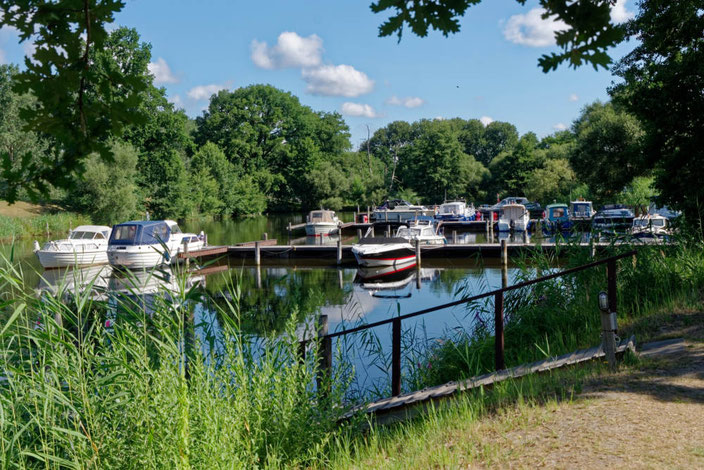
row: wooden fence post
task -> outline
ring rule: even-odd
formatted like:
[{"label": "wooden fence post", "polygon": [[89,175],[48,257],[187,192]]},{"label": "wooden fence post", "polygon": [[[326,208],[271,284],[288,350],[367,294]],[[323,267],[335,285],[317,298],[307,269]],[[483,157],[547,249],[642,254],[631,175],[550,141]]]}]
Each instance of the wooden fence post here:
[{"label": "wooden fence post", "polygon": [[505,369],[504,344],[504,303],[503,292],[500,292],[495,295],[495,366],[496,370],[501,370]]},{"label": "wooden fence post", "polygon": [[392,396],[397,396],[401,394],[401,319],[397,317],[393,319],[392,326]]},{"label": "wooden fence post", "polygon": [[318,389],[326,388],[330,385],[330,381],[332,365],[332,342],[331,338],[327,337],[328,331],[328,315],[320,315],[318,319],[318,337],[320,341],[320,348],[318,361],[319,367],[317,382]]}]

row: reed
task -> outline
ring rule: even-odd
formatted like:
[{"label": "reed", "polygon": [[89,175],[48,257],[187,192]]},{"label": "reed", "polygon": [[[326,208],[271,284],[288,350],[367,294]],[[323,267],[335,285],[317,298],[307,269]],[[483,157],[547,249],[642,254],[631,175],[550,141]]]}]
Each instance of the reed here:
[{"label": "reed", "polygon": [[69,230],[79,225],[90,224],[91,222],[89,216],[67,212],[59,212],[52,214],[44,214],[33,217],[12,217],[0,215],[0,241],[5,242],[15,239],[34,238],[43,240],[50,236],[63,236],[67,234]]},{"label": "reed", "polygon": [[212,305],[218,312],[213,316],[200,307],[203,301],[197,287],[187,289],[183,280],[177,293],[165,292],[146,298],[132,291],[106,302],[92,299],[90,284],[81,292],[36,298],[25,292],[19,269],[6,261],[0,267],[0,290],[5,293],[0,305],[7,319],[0,330],[0,468],[258,468],[308,465],[313,461],[320,461],[336,427],[345,380],[338,376],[329,377],[319,391],[315,381],[319,371],[315,355],[316,343],[304,361],[299,356],[294,320],[279,337],[254,340],[240,329],[239,303],[240,293],[237,284],[230,284],[228,301]]}]

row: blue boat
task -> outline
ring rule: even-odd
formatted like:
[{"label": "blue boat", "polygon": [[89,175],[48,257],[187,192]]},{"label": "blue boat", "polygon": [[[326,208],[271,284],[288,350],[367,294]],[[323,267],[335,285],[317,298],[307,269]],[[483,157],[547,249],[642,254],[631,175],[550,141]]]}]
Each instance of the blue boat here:
[{"label": "blue boat", "polygon": [[572,230],[573,224],[570,218],[570,213],[567,204],[557,203],[548,205],[545,209],[542,222],[544,233],[549,234],[568,232]]}]

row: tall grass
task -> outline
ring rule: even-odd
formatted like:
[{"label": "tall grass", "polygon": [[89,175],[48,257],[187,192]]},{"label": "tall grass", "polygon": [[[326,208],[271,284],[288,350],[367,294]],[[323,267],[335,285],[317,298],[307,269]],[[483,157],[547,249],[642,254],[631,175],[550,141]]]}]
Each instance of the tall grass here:
[{"label": "tall grass", "polygon": [[[505,356],[508,367],[594,345],[600,342],[600,316],[597,304],[598,292],[606,290],[606,267],[601,266],[507,293],[505,299]],[[636,257],[622,260],[618,263],[618,321],[622,326],[661,308],[688,305],[701,305],[704,285],[704,243],[700,240],[681,240],[671,245],[639,246]],[[494,370],[494,348],[493,299],[489,298],[467,306],[467,323],[472,326],[459,331],[455,330],[439,340],[429,343],[420,360],[407,361],[409,378],[415,388],[439,384]],[[564,252],[551,255],[537,252],[518,260],[520,271],[517,281],[526,280],[555,271],[559,261],[561,268],[570,268],[592,262],[587,249],[566,245]],[[612,245],[596,258],[606,257],[630,250],[632,246]]]},{"label": "tall grass", "polygon": [[12,239],[33,238],[46,239],[48,230],[48,236],[66,235],[70,228],[74,228],[79,225],[90,224],[91,220],[88,216],[84,215],[67,212],[60,212],[53,214],[44,214],[33,217],[10,217],[0,215],[0,241],[11,241]]},{"label": "tall grass", "polygon": [[[0,468],[272,468],[286,465],[305,466],[323,457],[339,415],[346,411],[337,405],[345,391],[340,377],[331,377],[319,390],[316,384],[318,366],[312,353],[304,360],[300,359],[294,323],[289,324],[284,335],[255,342],[239,329],[239,288],[231,284],[228,299],[213,318],[201,313],[202,298],[196,288],[188,289],[182,280],[177,293],[170,292],[145,300],[135,292],[107,302],[94,301],[91,285],[84,291],[38,299],[24,293],[21,273],[7,263],[0,267],[0,292],[7,292],[0,305],[9,317],[0,330],[0,425]],[[208,323],[218,320],[218,329]]]}]

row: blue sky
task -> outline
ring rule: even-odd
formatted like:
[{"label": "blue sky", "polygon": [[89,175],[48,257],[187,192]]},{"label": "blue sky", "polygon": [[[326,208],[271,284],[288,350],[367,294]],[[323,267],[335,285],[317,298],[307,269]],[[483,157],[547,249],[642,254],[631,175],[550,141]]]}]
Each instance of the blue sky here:
[{"label": "blue sky", "polygon": [[[422,39],[406,33],[399,44],[396,37],[379,38],[376,30],[385,17],[371,13],[368,0],[336,0],[203,1],[129,0],[115,24],[137,28],[143,40],[152,44],[153,71],[160,85],[166,87],[170,98],[193,117],[201,114],[211,93],[220,88],[232,89],[257,83],[268,83],[297,95],[302,102],[316,110],[339,111],[350,127],[355,148],[366,136],[366,125],[373,131],[396,119],[412,121],[424,118],[480,118],[512,122],[521,133],[532,131],[542,137],[570,124],[585,104],[607,97],[606,89],[613,79],[611,72],[584,67],[574,70],[564,67],[544,75],[537,66],[538,57],[555,49],[550,43],[555,24],[540,19],[535,1],[522,6],[514,0],[486,0],[470,9],[462,21],[461,33],[445,37],[435,31]],[[0,31],[0,62],[19,62],[25,50],[10,31]],[[622,20],[635,10],[634,0],[620,0],[612,16]],[[616,60],[632,48],[627,43],[611,52]]]}]

